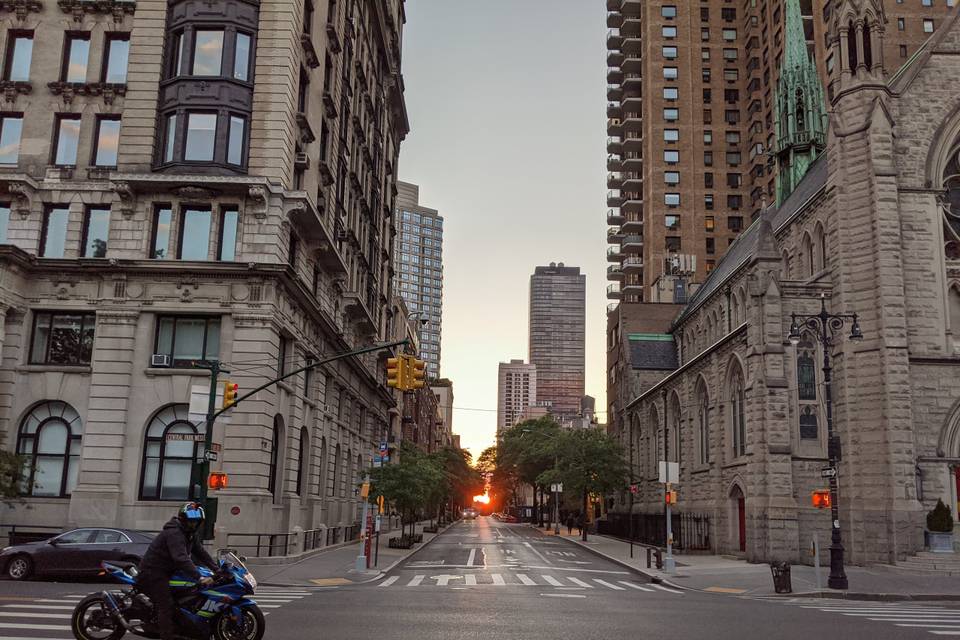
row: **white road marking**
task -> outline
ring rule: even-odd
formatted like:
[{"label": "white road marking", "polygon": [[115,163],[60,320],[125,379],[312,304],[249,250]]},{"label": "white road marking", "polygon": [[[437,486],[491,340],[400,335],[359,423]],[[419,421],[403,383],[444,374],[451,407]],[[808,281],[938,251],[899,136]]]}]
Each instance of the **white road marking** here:
[{"label": "white road marking", "polygon": [[595,587],[575,577],[567,577],[570,581],[582,587],[591,589]]},{"label": "white road marking", "polygon": [[633,583],[625,581],[618,581],[619,584],[624,585],[633,589],[648,592],[653,592],[653,590]]},{"label": "white road marking", "polygon": [[540,594],[541,596],[546,597],[569,598],[586,598],[586,596],[581,594],[564,594],[552,593],[550,594]]},{"label": "white road marking", "polygon": [[503,577],[500,573],[495,573],[490,575],[494,585],[499,586],[504,586],[505,582]]},{"label": "white road marking", "polygon": [[542,578],[549,584],[556,587],[563,586],[562,583],[552,576],[544,574]]},{"label": "white road marking", "polygon": [[601,585],[609,588],[615,590],[625,590],[624,588],[605,581],[600,579],[594,579],[595,582]]},{"label": "white road marking", "polygon": [[650,586],[656,589],[675,594],[682,595],[683,593],[682,591],[665,587],[659,584],[651,583]]},{"label": "white road marking", "polygon": [[399,579],[399,576],[391,576],[382,582],[379,586],[382,587],[387,587],[391,585]]},{"label": "white road marking", "polygon": [[468,574],[464,576],[465,584],[467,586],[476,586],[477,584],[476,576],[473,574]]},{"label": "white road marking", "polygon": [[593,569],[588,569],[576,567],[539,566],[534,566],[530,565],[525,567],[528,569],[566,571],[585,573],[592,573],[614,575],[631,575],[629,571],[616,571]]},{"label": "white road marking", "polygon": [[414,576],[406,586],[411,587],[419,586],[423,581],[426,576],[419,574]]},{"label": "white road marking", "polygon": [[431,577],[436,581],[437,586],[448,586],[450,579],[460,579],[461,576],[454,575],[444,574],[436,576]]},{"label": "white road marking", "polygon": [[46,605],[24,604],[6,604],[1,606],[6,608],[29,609],[61,610],[73,610],[75,607],[71,605]]},{"label": "white road marking", "polygon": [[955,629],[960,628],[955,624],[940,624],[918,623],[901,623],[896,625],[900,627],[925,628],[940,628]]},{"label": "white road marking", "polygon": [[473,566],[476,554],[476,548],[472,548],[470,551],[467,562],[467,566]]},{"label": "white road marking", "polygon": [[531,545],[530,542],[525,542],[524,545],[532,551],[536,555],[546,563],[549,565],[553,563],[545,556]]},{"label": "white road marking", "polygon": [[929,632],[936,635],[960,635],[960,630],[950,631],[941,631],[933,630]]},{"label": "white road marking", "polygon": [[55,619],[70,619],[72,614],[50,613],[31,612],[28,614],[21,612],[0,612],[0,617],[23,617],[24,615],[28,615],[32,618]]},{"label": "white road marking", "polygon": [[6,623],[0,622],[0,628],[8,628],[18,630],[33,630],[56,631],[71,631],[71,625],[53,625],[37,624],[15,623]]},{"label": "white road marking", "polygon": [[536,586],[537,583],[525,574],[519,573],[515,575],[521,582],[524,586]]}]

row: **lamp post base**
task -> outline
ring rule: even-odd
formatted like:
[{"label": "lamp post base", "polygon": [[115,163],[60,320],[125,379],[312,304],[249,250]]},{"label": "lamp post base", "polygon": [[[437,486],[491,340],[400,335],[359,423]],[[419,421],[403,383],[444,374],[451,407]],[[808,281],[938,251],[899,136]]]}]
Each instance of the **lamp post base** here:
[{"label": "lamp post base", "polygon": [[842,544],[835,542],[830,546],[830,574],[828,580],[828,588],[839,590],[844,590],[848,589],[848,580],[844,570],[844,550]]}]

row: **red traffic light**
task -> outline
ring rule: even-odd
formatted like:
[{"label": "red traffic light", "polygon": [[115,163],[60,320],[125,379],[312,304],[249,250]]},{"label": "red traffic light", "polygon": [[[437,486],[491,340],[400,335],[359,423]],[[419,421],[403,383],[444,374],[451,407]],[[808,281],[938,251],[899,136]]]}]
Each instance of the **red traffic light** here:
[{"label": "red traffic light", "polygon": [[225,489],[228,485],[228,475],[223,472],[210,472],[208,479],[208,488],[211,490],[216,490]]}]

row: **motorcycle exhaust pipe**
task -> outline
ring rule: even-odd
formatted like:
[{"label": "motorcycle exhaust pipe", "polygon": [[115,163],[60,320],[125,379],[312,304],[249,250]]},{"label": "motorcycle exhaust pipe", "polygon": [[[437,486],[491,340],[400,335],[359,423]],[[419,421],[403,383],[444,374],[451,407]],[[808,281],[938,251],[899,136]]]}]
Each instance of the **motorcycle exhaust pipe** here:
[{"label": "motorcycle exhaust pipe", "polygon": [[126,631],[134,632],[135,628],[122,614],[119,607],[113,597],[109,592],[105,591],[101,593],[101,595],[108,606],[112,618],[117,622],[123,626]]}]

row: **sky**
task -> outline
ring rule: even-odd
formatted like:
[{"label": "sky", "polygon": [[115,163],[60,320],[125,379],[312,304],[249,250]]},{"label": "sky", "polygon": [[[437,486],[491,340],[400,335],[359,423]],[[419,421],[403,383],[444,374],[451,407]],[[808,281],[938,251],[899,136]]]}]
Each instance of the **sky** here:
[{"label": "sky", "polygon": [[606,213],[605,12],[602,3],[586,0],[407,0],[402,67],[411,132],[400,148],[399,179],[420,185],[420,204],[438,210],[444,218],[444,286],[442,320],[441,375],[454,381],[454,431],[475,457],[495,440],[498,362],[528,358],[528,280],[535,266],[558,262],[580,267],[587,276],[586,393],[597,398],[597,411],[605,408]]}]

